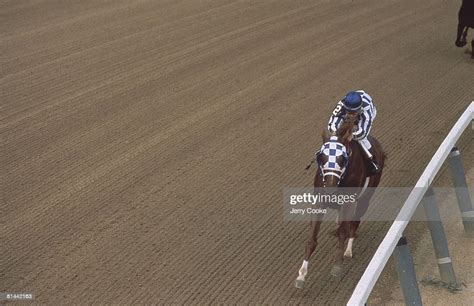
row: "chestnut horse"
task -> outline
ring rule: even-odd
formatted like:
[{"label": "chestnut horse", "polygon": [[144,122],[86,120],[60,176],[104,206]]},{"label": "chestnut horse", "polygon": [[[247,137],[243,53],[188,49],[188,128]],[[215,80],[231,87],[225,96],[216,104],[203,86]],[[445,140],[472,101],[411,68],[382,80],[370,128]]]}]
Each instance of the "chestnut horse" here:
[{"label": "chestnut horse", "polygon": [[[334,265],[331,271],[332,276],[340,276],[342,272],[342,265],[344,257],[352,257],[352,247],[361,218],[367,210],[371,198],[380,181],[386,156],[379,142],[373,137],[368,136],[374,150],[373,154],[377,160],[381,169],[379,173],[371,175],[368,162],[362,149],[358,143],[352,139],[352,134],[355,123],[353,118],[347,118],[335,135],[331,136],[326,129],[323,133],[323,147],[328,146],[332,143],[342,149],[338,153],[345,152],[345,154],[338,154],[331,157],[335,150],[321,150],[316,159],[318,165],[318,169],[314,179],[314,188],[354,187],[357,191],[358,197],[356,203],[345,203],[339,207],[338,222],[338,227],[336,231],[338,242]],[[308,269],[308,262],[318,243],[318,233],[324,215],[318,213],[310,223],[310,236],[306,244],[304,260],[295,283],[296,288],[302,288]],[[337,166],[330,167],[329,158],[336,161]],[[319,204],[318,208],[334,208],[323,204]],[[347,247],[344,252],[344,245],[348,238]]]}]

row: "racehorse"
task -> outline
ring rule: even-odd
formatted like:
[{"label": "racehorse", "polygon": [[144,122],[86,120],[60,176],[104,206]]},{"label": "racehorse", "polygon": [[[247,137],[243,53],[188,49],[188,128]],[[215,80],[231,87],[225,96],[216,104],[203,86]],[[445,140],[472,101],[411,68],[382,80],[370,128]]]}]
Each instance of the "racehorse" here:
[{"label": "racehorse", "polygon": [[[379,163],[381,171],[371,176],[368,162],[360,145],[352,139],[355,118],[347,118],[334,135],[330,135],[325,129],[322,136],[324,145],[317,155],[316,160],[318,167],[314,180],[314,188],[324,188],[355,187],[359,192],[357,201],[353,203],[345,203],[339,208],[337,233],[338,245],[333,266],[331,272],[332,276],[340,276],[342,272],[342,265],[344,257],[352,257],[352,246],[361,218],[367,210],[371,198],[380,181],[386,156],[379,142],[374,137],[368,136],[373,147],[374,155]],[[318,233],[324,215],[318,213],[310,223],[310,236],[306,244],[304,260],[295,283],[296,288],[302,288],[308,269],[308,262],[318,243]],[[337,162],[337,166],[330,166],[329,160]],[[340,150],[324,150],[332,146]],[[327,208],[326,204],[321,203],[319,208]],[[347,247],[344,252],[344,245],[348,238]]]},{"label": "racehorse", "polygon": [[[458,15],[458,21],[457,38],[454,44],[458,47],[464,47],[467,43],[467,34],[469,28],[474,28],[474,0],[463,0]],[[471,54],[471,58],[474,58],[474,38],[471,42],[472,49]]]}]

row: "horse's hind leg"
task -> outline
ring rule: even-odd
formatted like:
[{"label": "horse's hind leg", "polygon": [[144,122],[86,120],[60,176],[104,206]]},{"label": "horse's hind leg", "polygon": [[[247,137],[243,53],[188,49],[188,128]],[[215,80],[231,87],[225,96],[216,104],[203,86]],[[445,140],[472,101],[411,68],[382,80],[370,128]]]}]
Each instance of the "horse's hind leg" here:
[{"label": "horse's hind leg", "polygon": [[347,219],[341,222],[339,227],[337,231],[338,239],[338,244],[337,249],[335,254],[335,258],[334,265],[331,270],[331,275],[337,277],[341,276],[342,272],[343,257],[345,241],[349,235],[349,229],[350,221],[346,221]]},{"label": "horse's hind leg", "polygon": [[462,47],[466,45],[467,27],[466,28],[462,22],[459,22],[458,25],[457,33],[457,37],[455,43],[456,46],[458,47]]},{"label": "horse's hind leg", "polygon": [[333,267],[331,271],[331,275],[338,277],[342,274],[342,266],[345,253],[344,248],[345,242],[349,236],[350,232],[350,225],[355,213],[355,203],[345,203],[341,208],[339,213],[341,222],[337,230],[338,244],[337,250],[335,254],[335,262]]}]

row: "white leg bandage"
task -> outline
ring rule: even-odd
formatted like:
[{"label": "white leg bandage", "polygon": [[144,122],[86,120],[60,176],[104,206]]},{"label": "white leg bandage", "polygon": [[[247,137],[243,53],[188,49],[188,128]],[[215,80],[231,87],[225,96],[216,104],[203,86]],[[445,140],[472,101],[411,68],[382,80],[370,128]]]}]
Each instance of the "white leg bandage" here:
[{"label": "white leg bandage", "polygon": [[308,263],[308,261],[304,260],[302,265],[299,271],[299,277],[298,275],[297,280],[299,280],[304,281],[307,273]]},{"label": "white leg bandage", "polygon": [[345,257],[352,257],[352,247],[354,239],[355,238],[349,238],[348,244],[344,254]]}]

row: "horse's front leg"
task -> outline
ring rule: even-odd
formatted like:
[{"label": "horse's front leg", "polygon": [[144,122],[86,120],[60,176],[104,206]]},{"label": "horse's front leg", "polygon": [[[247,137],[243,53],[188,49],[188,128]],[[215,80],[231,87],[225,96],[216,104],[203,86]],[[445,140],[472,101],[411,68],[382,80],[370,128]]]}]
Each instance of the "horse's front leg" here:
[{"label": "horse's front leg", "polygon": [[305,256],[301,267],[299,270],[299,274],[296,280],[295,285],[296,288],[302,288],[307,274],[309,260],[312,254],[315,250],[318,243],[317,239],[321,224],[323,216],[322,214],[316,214],[315,219],[310,222],[310,236],[307,242],[305,249]]}]

